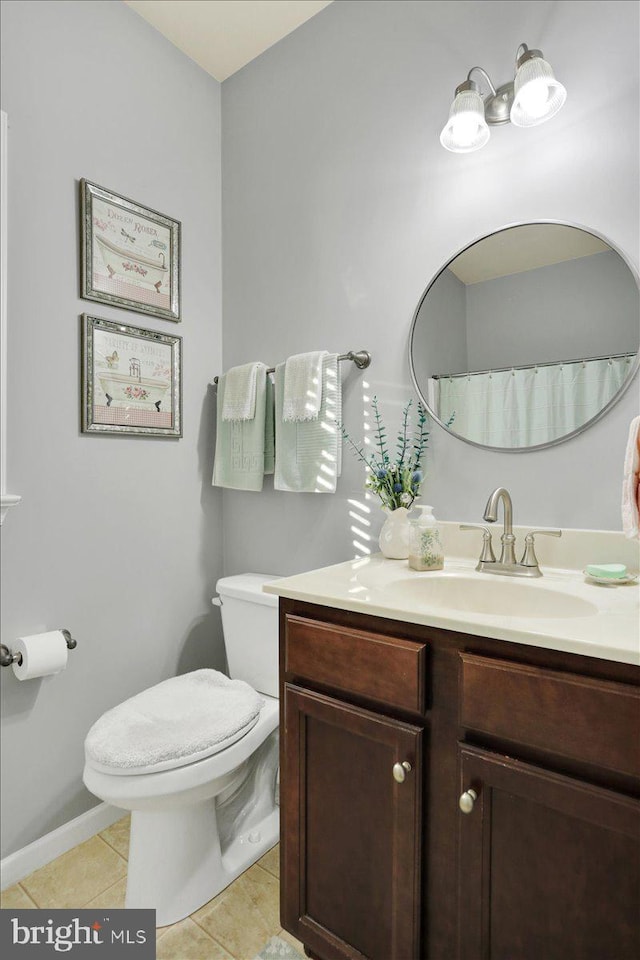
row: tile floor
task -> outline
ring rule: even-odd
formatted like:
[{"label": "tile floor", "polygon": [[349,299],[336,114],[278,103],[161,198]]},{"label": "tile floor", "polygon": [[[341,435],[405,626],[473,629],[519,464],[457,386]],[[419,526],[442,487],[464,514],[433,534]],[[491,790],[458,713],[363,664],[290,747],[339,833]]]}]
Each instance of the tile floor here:
[{"label": "tile floor", "polygon": [[[277,845],[220,894],[184,921],[157,930],[157,960],[252,960],[271,937],[276,935],[292,944],[303,955],[303,946],[279,926],[279,849]],[[129,818],[125,817],[104,831],[69,851],[0,894],[0,908],[120,908],[124,906],[129,838]]]}]

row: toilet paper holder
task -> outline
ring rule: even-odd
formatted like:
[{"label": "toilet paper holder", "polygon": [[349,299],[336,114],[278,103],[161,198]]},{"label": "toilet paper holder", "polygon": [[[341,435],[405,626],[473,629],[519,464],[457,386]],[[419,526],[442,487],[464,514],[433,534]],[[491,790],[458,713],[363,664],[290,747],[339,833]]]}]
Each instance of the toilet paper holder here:
[{"label": "toilet paper holder", "polygon": [[[11,666],[13,663],[22,664],[22,655],[19,653],[13,653],[8,646],[2,643],[0,646],[0,666],[4,667]],[[77,642],[71,635],[69,629],[62,629],[61,632],[64,636],[68,650],[72,650],[77,646]]]}]

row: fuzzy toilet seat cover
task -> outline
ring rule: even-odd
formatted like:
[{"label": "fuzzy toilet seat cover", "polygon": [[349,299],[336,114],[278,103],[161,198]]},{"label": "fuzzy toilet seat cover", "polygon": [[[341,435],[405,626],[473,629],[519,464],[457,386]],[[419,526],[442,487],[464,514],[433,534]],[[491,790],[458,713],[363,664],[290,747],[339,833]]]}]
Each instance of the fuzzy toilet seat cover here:
[{"label": "fuzzy toilet seat cover", "polygon": [[162,682],[132,697],[104,714],[90,729],[85,742],[86,757],[94,765],[114,773],[152,772],[183,765],[214,754],[241,738],[257,722],[264,700],[250,685],[240,680],[232,680],[220,672],[210,669],[201,669]]}]

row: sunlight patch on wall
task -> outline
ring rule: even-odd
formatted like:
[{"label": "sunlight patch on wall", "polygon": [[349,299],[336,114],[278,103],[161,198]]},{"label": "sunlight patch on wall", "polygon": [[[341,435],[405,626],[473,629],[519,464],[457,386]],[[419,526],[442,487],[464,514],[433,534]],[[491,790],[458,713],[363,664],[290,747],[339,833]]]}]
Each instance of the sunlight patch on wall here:
[{"label": "sunlight patch on wall", "polygon": [[[353,536],[352,543],[354,550],[354,560],[363,559],[370,556],[378,548],[371,534],[372,521],[371,514],[378,505],[371,493],[365,490],[358,499],[348,499],[348,515],[351,521],[350,531]],[[370,391],[370,382],[362,380],[362,446],[363,452],[368,459],[372,451],[372,442],[371,433],[372,429],[370,405],[371,400]],[[363,485],[368,473],[365,467],[363,479]]]}]

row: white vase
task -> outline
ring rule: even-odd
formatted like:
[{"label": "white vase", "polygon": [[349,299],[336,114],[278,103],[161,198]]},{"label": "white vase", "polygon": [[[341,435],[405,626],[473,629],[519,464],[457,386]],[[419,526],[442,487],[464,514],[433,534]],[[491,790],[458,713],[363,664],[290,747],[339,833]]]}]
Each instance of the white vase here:
[{"label": "white vase", "polygon": [[379,547],[385,557],[391,559],[407,559],[409,555],[410,541],[410,526],[408,518],[409,510],[401,506],[392,511],[387,507],[382,507],[387,515],[379,536]]}]

